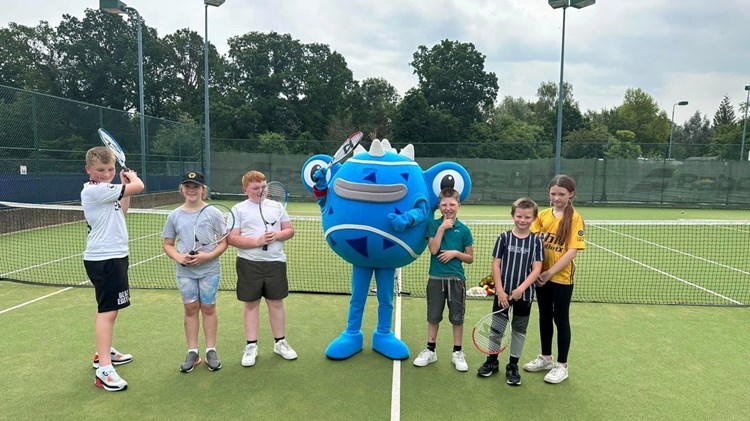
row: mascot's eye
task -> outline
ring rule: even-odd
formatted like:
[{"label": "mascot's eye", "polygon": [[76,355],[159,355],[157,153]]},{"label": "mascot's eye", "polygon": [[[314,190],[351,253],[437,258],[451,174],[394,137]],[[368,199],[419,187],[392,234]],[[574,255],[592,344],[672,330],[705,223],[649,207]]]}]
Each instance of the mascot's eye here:
[{"label": "mascot's eye", "polygon": [[465,187],[465,180],[461,173],[452,169],[447,169],[438,173],[436,177],[433,180],[432,190],[437,197],[442,189],[448,188],[452,188],[460,194],[462,193]]},{"label": "mascot's eye", "polygon": [[[312,178],[313,174],[320,168],[328,165],[328,163],[321,159],[314,159],[306,163],[303,169],[304,181],[307,185],[311,187],[315,184]],[[326,176],[329,182],[331,175],[331,171],[328,171]]]}]

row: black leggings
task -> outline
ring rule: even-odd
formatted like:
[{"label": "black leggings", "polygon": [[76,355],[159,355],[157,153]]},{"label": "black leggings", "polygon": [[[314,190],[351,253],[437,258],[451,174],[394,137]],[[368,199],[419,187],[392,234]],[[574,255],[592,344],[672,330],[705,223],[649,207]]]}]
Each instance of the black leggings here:
[{"label": "black leggings", "polygon": [[539,320],[542,355],[552,355],[552,341],[554,333],[553,322],[557,329],[557,337],[558,353],[557,362],[566,364],[571,341],[571,332],[569,318],[569,309],[573,291],[573,285],[564,285],[552,282],[548,282],[542,287],[537,287],[536,292],[539,310]]}]

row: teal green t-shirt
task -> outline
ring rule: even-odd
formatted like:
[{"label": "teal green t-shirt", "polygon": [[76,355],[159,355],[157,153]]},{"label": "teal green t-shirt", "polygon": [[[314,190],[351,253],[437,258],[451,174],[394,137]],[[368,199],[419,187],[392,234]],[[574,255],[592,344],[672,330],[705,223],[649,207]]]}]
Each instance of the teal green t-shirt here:
[{"label": "teal green t-shirt", "polygon": [[[452,228],[445,231],[440,246],[440,250],[456,250],[464,252],[466,248],[473,245],[473,237],[469,228],[459,220],[457,219]],[[448,263],[443,263],[438,260],[436,255],[431,255],[429,271],[429,276],[442,277],[456,276],[465,279],[465,275],[463,267],[462,261],[456,258],[452,259]],[[427,238],[434,238],[438,228],[443,223],[443,217],[431,221],[428,225],[426,233]]]}]

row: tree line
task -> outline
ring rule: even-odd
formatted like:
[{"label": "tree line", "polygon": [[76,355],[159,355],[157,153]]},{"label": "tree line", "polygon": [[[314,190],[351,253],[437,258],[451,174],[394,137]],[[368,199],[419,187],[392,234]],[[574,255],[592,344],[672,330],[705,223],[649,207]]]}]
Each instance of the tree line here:
[{"label": "tree line", "polygon": [[[393,85],[383,78],[354,79],[344,56],[322,43],[301,43],[289,34],[251,32],[228,39],[228,52],[222,55],[209,43],[211,137],[214,150],[289,153],[317,153],[323,150],[320,142],[344,139],[352,130],[362,130],[368,138],[389,138],[416,145],[421,156],[453,156],[504,159],[533,159],[554,157],[559,88],[556,82],[541,81],[534,100],[499,95],[498,75],[485,70],[485,57],[472,43],[446,39],[433,46],[418,45],[410,64],[419,82],[401,97]],[[137,21],[88,9],[82,19],[65,14],[57,28],[42,20],[35,28],[14,23],[0,29],[0,85],[35,91],[119,110],[138,111]],[[650,94],[639,88],[627,88],[621,104],[610,109],[582,111],[573,94],[573,86],[564,82],[562,155],[566,158],[666,158],[672,122]],[[144,22],[143,41],[145,114],[158,118],[201,126],[204,118],[204,40],[199,33],[184,28],[162,37]],[[674,126],[672,156],[677,159],[692,157],[739,159],[742,125],[728,96],[724,96],[712,121],[698,110],[686,123]],[[155,144],[153,150],[176,146]],[[744,102],[737,110],[744,113]]]}]

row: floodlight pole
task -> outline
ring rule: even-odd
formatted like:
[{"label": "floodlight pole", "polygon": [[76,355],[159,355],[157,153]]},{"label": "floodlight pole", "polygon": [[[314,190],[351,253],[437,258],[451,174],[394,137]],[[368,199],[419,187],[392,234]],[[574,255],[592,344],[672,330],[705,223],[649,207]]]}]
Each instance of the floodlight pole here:
[{"label": "floodlight pole", "polygon": [[204,20],[205,25],[204,48],[204,166],[205,164],[204,172],[206,184],[210,192],[212,184],[211,181],[211,168],[210,145],[210,124],[209,101],[209,76],[208,53],[208,6],[220,7],[226,0],[204,0]]},{"label": "floodlight pole", "polygon": [[125,13],[129,15],[135,15],[137,22],[138,65],[139,75],[139,96],[140,128],[141,157],[142,161],[140,178],[144,181],[145,185],[147,170],[146,139],[145,132],[144,80],[143,71],[142,28],[142,20],[141,16],[135,8],[127,6],[124,2],[117,0],[99,0],[100,10],[113,14],[120,14]]},{"label": "floodlight pole", "polygon": [[679,101],[673,105],[671,121],[670,128],[670,133],[668,151],[668,155],[667,159],[671,159],[672,155],[673,130],[674,125],[674,121],[675,107],[677,106],[681,106],[688,105],[688,101]]},{"label": "floodlight pole", "polygon": [[747,128],[748,112],[748,108],[750,105],[750,85],[747,85],[743,88],[748,92],[745,107],[745,114],[743,127],[741,147],[740,160],[745,160],[744,154],[744,150],[746,135]]},{"label": "floodlight pole", "polygon": [[548,0],[549,5],[554,9],[563,8],[562,43],[561,49],[560,72],[558,106],[557,123],[555,153],[555,176],[561,173],[561,146],[562,130],[563,108],[564,84],[563,73],[564,75],[564,61],[565,39],[566,15],[566,9],[571,6],[580,9],[595,4],[596,0]]}]

